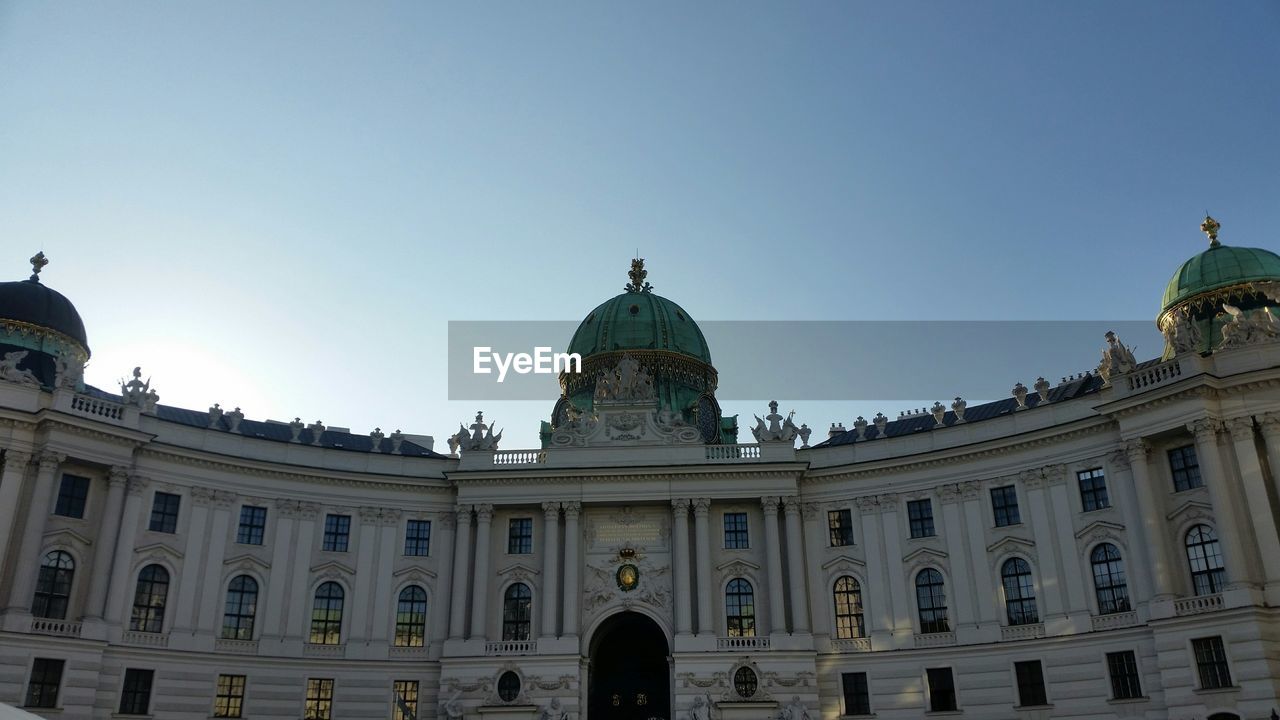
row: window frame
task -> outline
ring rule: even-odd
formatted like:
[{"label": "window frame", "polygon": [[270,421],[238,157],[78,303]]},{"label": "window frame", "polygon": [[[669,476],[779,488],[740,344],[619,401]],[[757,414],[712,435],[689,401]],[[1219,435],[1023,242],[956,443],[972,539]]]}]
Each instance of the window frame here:
[{"label": "window frame", "polygon": [[[155,670],[144,668],[125,668],[120,691],[120,701],[118,705],[118,715],[129,716],[149,716],[151,703],[155,682]],[[146,681],[144,685],[138,683],[143,677]],[[135,681],[132,685],[131,679]]]},{"label": "window frame", "polygon": [[405,692],[404,703],[409,710],[412,717],[419,717],[420,680],[392,680],[392,720],[406,720],[411,715],[405,715],[400,706],[402,684],[407,692],[411,690],[412,698],[406,696],[410,693]]},{"label": "window frame", "polygon": [[[1197,596],[1210,595],[1220,593],[1225,589],[1227,582],[1225,563],[1222,555],[1221,544],[1214,527],[1205,523],[1196,523],[1187,529],[1183,535],[1184,541],[1183,546],[1191,581],[1192,592]],[[1204,563],[1204,568],[1197,571],[1196,566],[1198,561]],[[1198,533],[1198,538],[1193,544],[1192,533]],[[1199,551],[1199,556],[1192,556],[1195,550]],[[1215,549],[1211,554],[1207,549],[1211,547]],[[1205,539],[1205,530],[1209,536]]]},{"label": "window frame", "polygon": [[[502,640],[507,641],[527,641],[533,639],[532,626],[533,619],[532,606],[533,595],[531,586],[523,582],[514,582],[506,587],[503,591],[502,618]],[[523,592],[517,589],[523,587]]]},{"label": "window frame", "polygon": [[[1105,615],[1128,612],[1133,609],[1127,586],[1127,575],[1123,555],[1115,544],[1109,541],[1102,541],[1089,550],[1090,571],[1095,591],[1094,597],[1098,615]],[[1098,556],[1100,551],[1105,552],[1106,547],[1114,551],[1114,557],[1107,555],[1100,560]],[[1107,584],[1100,584],[1100,579],[1105,579]],[[1108,598],[1104,602],[1104,594]],[[1102,567],[1103,573],[1098,572]]]},{"label": "window frame", "polygon": [[[405,531],[404,556],[411,557],[430,557],[432,522],[426,519],[415,519],[411,518],[406,521]],[[415,528],[418,532],[415,535]],[[420,532],[425,529],[425,533]]]},{"label": "window frame", "polygon": [[[314,645],[338,646],[343,644],[343,625],[345,618],[345,606],[346,588],[340,583],[330,580],[321,583],[314,588],[312,611],[309,626],[308,643]],[[321,590],[326,590],[325,596],[321,597]],[[337,595],[332,591],[337,589]],[[320,607],[323,600],[324,606]]]},{"label": "window frame", "polygon": [[1021,524],[1019,501],[1016,485],[1010,484],[991,488],[989,492],[993,515],[994,527],[1007,527]]},{"label": "window frame", "polygon": [[[256,611],[261,586],[256,577],[243,573],[233,577],[228,583],[224,597],[224,615],[220,633],[221,639],[249,641],[254,639],[256,628]],[[245,589],[243,581],[252,582],[252,589]],[[233,592],[235,596],[235,606],[233,611]],[[238,582],[242,587],[236,588]],[[230,618],[232,624],[227,624]]]},{"label": "window frame", "polygon": [[308,677],[305,691],[303,720],[333,720],[333,705],[336,682],[334,678],[318,678]]},{"label": "window frame", "polygon": [[[1130,700],[1146,698],[1142,690],[1142,675],[1135,650],[1121,650],[1104,653],[1104,660],[1111,689],[1111,700]],[[1122,674],[1117,674],[1117,663],[1113,659],[1123,660],[1126,655],[1132,663],[1132,668],[1124,667],[1119,668]],[[1122,683],[1126,692],[1130,685],[1136,694],[1120,694]]]},{"label": "window frame", "polygon": [[848,508],[829,509],[827,513],[828,523],[829,547],[846,547],[855,545],[854,538],[854,531],[852,515],[852,510]]},{"label": "window frame", "polygon": [[[951,666],[925,667],[925,685],[927,698],[928,712],[955,712],[959,710],[958,697],[958,691],[956,686],[954,670]],[[943,698],[950,697],[950,707],[939,707],[936,696],[938,692],[934,687],[933,680],[935,672],[941,678],[943,671],[950,687],[938,689],[944,691]]]},{"label": "window frame", "polygon": [[[88,498],[91,491],[92,481],[90,477],[64,472],[61,477],[57,496],[52,514],[57,516],[75,519],[84,519],[88,507]],[[71,481],[72,492],[68,493],[68,481]],[[64,501],[71,506],[64,508]]]},{"label": "window frame", "polygon": [[[165,633],[165,625],[168,594],[171,588],[173,573],[165,566],[158,563],[151,563],[137,570],[134,596],[129,623],[130,631],[152,633]],[[143,579],[143,574],[152,570],[163,572],[163,580],[156,578]],[[146,586],[146,603],[139,603],[143,596],[144,582]],[[159,587],[163,587],[163,592],[156,592]]]},{"label": "window frame", "polygon": [[[871,710],[868,673],[864,671],[840,672],[841,690],[841,696],[844,707],[843,714],[847,716],[867,716],[873,714]],[[854,686],[851,691],[849,684],[850,679],[854,679]],[[851,708],[850,698],[855,698],[855,702]]]},{"label": "window frame", "polygon": [[[1235,687],[1225,640],[1221,635],[1190,638],[1189,643],[1192,660],[1196,670],[1196,690],[1214,690],[1227,689]],[[1202,657],[1201,643],[1209,643],[1208,650],[1213,651],[1215,656],[1206,659]],[[1215,673],[1216,677],[1209,677],[1208,672]],[[1209,663],[1213,663],[1210,667],[1205,667]]]},{"label": "window frame", "polygon": [[[70,607],[70,600],[74,584],[75,568],[76,564],[74,556],[62,549],[56,548],[50,550],[41,557],[35,590],[32,597],[31,611],[32,617],[65,620]],[[50,557],[57,555],[56,563],[64,560],[71,565],[67,567],[46,564]]]},{"label": "window frame", "polygon": [[1034,575],[1030,562],[1019,556],[1013,556],[1005,559],[1000,566],[1001,587],[1006,611],[1007,626],[1032,625],[1041,622],[1039,618]]},{"label": "window frame", "polygon": [[[853,639],[866,637],[865,622],[865,609],[862,598],[861,584],[855,576],[846,574],[837,578],[832,587],[832,594],[836,636],[837,639]],[[852,583],[852,587],[848,587],[848,583]],[[842,613],[842,607],[847,610]]]},{"label": "window frame", "polygon": [[533,517],[511,517],[508,523],[508,538],[507,555],[525,555],[533,553]]},{"label": "window frame", "polygon": [[1194,443],[1166,449],[1166,457],[1169,467],[1174,493],[1185,492],[1203,487],[1204,483],[1198,458],[1197,446]]},{"label": "window frame", "polygon": [[157,491],[153,495],[151,512],[148,524],[148,531],[169,534],[176,534],[179,519],[181,511],[182,499],[181,494]]},{"label": "window frame", "polygon": [[[750,521],[747,511],[726,511],[721,514],[723,534],[723,550],[750,550]],[[733,526],[729,525],[732,519]]]},{"label": "window frame", "polygon": [[[1018,708],[1030,708],[1045,707],[1050,705],[1047,689],[1048,685],[1044,672],[1043,662],[1039,659],[1013,661],[1014,685],[1017,691]],[[1027,697],[1029,691],[1032,697]]]},{"label": "window frame", "polygon": [[[265,530],[268,513],[268,507],[242,504],[237,530],[236,543],[249,545],[262,546],[265,542]],[[250,517],[246,518],[246,512]]]},{"label": "window frame", "polygon": [[754,600],[754,584],[746,577],[734,577],[725,583],[723,591],[726,633],[727,637],[757,637],[756,610]]},{"label": "window frame", "polygon": [[1109,509],[1111,505],[1105,470],[1101,467],[1077,471],[1077,483],[1081,500],[1082,512],[1093,512],[1105,509]]},{"label": "window frame", "polygon": [[[22,707],[47,710],[60,708],[61,688],[66,676],[66,658],[55,658],[33,657],[27,674]],[[42,671],[40,675],[39,689],[34,698],[32,691],[37,679],[37,663]],[[53,666],[57,667],[56,682],[49,682],[49,669]],[[50,690],[52,686],[52,697],[48,699],[48,704],[33,704],[33,700],[43,701]]]},{"label": "window frame", "polygon": [[[951,632],[946,601],[946,578],[939,569],[931,567],[926,567],[917,572],[913,580],[913,584],[916,594],[917,617],[920,627],[920,634],[933,634]],[[929,573],[936,575],[938,579],[936,583],[932,581],[932,577],[922,585],[921,578]],[[927,608],[922,602],[921,589],[928,591],[929,604]],[[926,621],[926,613],[930,613],[930,618]]]},{"label": "window frame", "polygon": [[[404,586],[397,595],[393,647],[425,647],[429,605],[429,596],[425,588],[416,583]],[[406,600],[405,595],[414,591],[420,593],[420,599],[414,596]],[[406,604],[409,604],[409,609],[404,609]]]},{"label": "window frame", "polygon": [[[244,703],[247,692],[247,675],[227,674],[219,674],[215,681],[215,693],[212,717],[217,718],[242,718],[244,713]],[[227,680],[225,693],[223,679]],[[235,681],[238,677],[239,681],[238,687]],[[235,693],[238,688],[239,694]]]},{"label": "window frame", "polygon": [[326,513],[321,551],[326,552],[348,552],[350,547],[351,525],[351,514]]},{"label": "window frame", "polygon": [[920,499],[907,501],[907,510],[909,525],[909,536],[913,539],[936,537],[936,528],[932,505],[931,498]]}]

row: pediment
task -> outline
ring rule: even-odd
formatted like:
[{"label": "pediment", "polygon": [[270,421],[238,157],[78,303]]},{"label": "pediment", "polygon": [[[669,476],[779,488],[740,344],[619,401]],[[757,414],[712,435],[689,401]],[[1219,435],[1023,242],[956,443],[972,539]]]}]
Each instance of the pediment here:
[{"label": "pediment", "polygon": [[922,547],[910,553],[904,557],[902,562],[907,565],[923,561],[938,560],[944,560],[949,557],[946,552],[927,547]]},{"label": "pediment", "polygon": [[1188,500],[1167,515],[1165,520],[1172,521],[1184,518],[1200,519],[1205,520],[1212,521],[1214,517],[1212,505],[1206,502],[1198,500]]},{"label": "pediment", "polygon": [[866,565],[864,561],[858,559],[848,555],[839,555],[826,562],[821,565],[822,569],[827,570],[835,569],[848,570],[855,568],[861,568],[865,569]]},{"label": "pediment", "polygon": [[1094,533],[1110,535],[1118,535],[1122,534],[1125,528],[1122,524],[1101,520],[1099,520],[1091,523],[1075,533],[1075,538],[1080,539]]},{"label": "pediment", "polygon": [[336,575],[345,575],[350,576],[355,575],[355,569],[336,561],[331,560],[312,567],[310,570],[314,574],[321,574],[327,577],[332,577]]},{"label": "pediment", "polygon": [[1024,549],[1031,549],[1035,547],[1035,543],[1033,541],[1014,536],[1006,536],[988,546],[985,550],[989,553],[1011,549],[1019,548]]},{"label": "pediment", "polygon": [[172,559],[179,560],[183,558],[183,554],[177,550],[163,543],[152,543],[135,549],[135,555],[140,556],[146,556],[150,558],[168,557]]},{"label": "pediment", "polygon": [[89,546],[93,544],[92,540],[69,528],[63,528],[45,533],[43,537],[47,541],[51,541],[67,543],[75,545]]},{"label": "pediment", "polygon": [[742,572],[746,570],[759,571],[761,566],[749,560],[741,558],[737,558],[722,563],[716,566],[716,570],[721,571],[732,569],[736,572]]},{"label": "pediment", "polygon": [[392,573],[393,577],[404,577],[410,580],[418,581],[430,578],[434,579],[437,575],[434,571],[422,567],[414,566],[410,566]]},{"label": "pediment", "polygon": [[265,572],[270,569],[270,564],[251,554],[245,553],[228,558],[224,560],[224,567],[233,566],[242,570],[255,569]]},{"label": "pediment", "polygon": [[516,562],[497,571],[498,576],[510,581],[516,581],[529,580],[539,575],[540,573],[539,569],[522,562]]}]

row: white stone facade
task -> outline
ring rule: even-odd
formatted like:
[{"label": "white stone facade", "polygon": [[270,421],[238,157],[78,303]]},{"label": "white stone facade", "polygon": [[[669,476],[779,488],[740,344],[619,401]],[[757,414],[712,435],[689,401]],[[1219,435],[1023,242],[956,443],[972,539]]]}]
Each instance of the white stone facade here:
[{"label": "white stone facade", "polygon": [[[1280,343],[1263,343],[1202,356],[1191,354],[1110,377],[1110,386],[1078,397],[914,434],[799,450],[780,442],[730,447],[689,444],[588,446],[421,457],[283,442],[171,421],[65,387],[51,392],[26,383],[0,382],[0,581],[0,703],[25,704],[38,660],[63,660],[52,718],[121,718],[126,669],[152,670],[146,715],[167,720],[212,717],[219,676],[243,676],[243,717],[302,718],[310,680],[333,679],[331,718],[393,718],[395,682],[416,681],[418,717],[588,717],[594,638],[620,612],[638,613],[658,627],[668,648],[670,708],[652,708],[652,717],[838,717],[864,714],[847,704],[845,683],[864,672],[868,712],[876,718],[916,718],[927,712],[975,718],[1264,718],[1280,703],[1280,541],[1277,536],[1280,454]],[[1197,593],[1186,541],[1200,525],[1213,530],[1224,568]],[[1104,607],[1093,558],[1106,543],[1119,555],[1127,601]],[[1012,625],[1003,570],[1012,558],[1029,568],[1035,608]],[[256,584],[251,631],[226,637],[229,588],[241,576]],[[931,568],[944,582],[945,627],[924,627],[917,580]],[[739,578],[751,585],[755,633],[731,634],[725,595]],[[342,610],[332,631],[313,643],[316,595],[329,582],[341,590]],[[861,594],[862,632],[840,632],[834,594],[853,577]],[[164,569],[163,618],[137,610],[140,574],[154,565]],[[401,592],[415,586],[426,594],[422,627],[396,629]],[[528,627],[503,624],[507,590],[522,584],[531,592]],[[1016,662],[1039,661],[1044,702],[1022,703]],[[58,551],[74,564],[68,589],[50,593],[40,565]],[[1170,450],[1193,447],[1201,481],[1176,489]],[[83,512],[57,513],[67,475],[89,479]],[[409,523],[431,522],[427,555],[405,554]],[[1116,697],[1114,662],[1130,660],[1136,698]],[[1017,522],[998,523],[992,490],[1009,486]],[[241,534],[245,506],[266,509],[260,542]],[[746,518],[744,547],[727,547],[726,513]],[[934,532],[912,531],[912,502],[928,500]],[[746,666],[759,684],[751,698],[738,697],[733,675]],[[1107,501],[1082,489],[1080,473],[1099,471]],[[520,679],[516,697],[500,698],[498,677],[509,670]],[[171,533],[164,512],[158,493],[179,497]],[[512,539],[512,520],[528,521],[528,547]],[[834,545],[829,512],[852,522]],[[955,687],[955,711],[943,701],[945,668]],[[639,581],[623,589],[621,566],[634,565]],[[325,548],[330,515],[348,518],[347,532],[335,525]]]}]

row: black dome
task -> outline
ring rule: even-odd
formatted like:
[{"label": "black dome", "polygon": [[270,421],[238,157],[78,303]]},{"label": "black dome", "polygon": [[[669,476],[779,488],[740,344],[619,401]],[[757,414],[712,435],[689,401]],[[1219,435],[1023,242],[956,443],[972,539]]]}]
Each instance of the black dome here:
[{"label": "black dome", "polygon": [[88,352],[88,344],[83,321],[72,303],[63,295],[34,280],[0,283],[0,321],[10,320],[37,326],[55,331],[71,338]]}]

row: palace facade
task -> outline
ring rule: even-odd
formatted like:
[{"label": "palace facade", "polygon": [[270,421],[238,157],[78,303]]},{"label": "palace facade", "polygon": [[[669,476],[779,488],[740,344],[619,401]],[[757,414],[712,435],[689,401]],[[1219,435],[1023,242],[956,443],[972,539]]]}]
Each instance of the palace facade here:
[{"label": "palace facade", "polygon": [[744,443],[715,400],[716,372],[703,334],[682,307],[652,292],[638,263],[624,292],[591,311],[568,346],[584,358],[583,374],[566,377],[538,449],[504,449],[482,416],[450,439],[447,455],[424,436],[252,420],[237,410],[166,407],[138,372],[114,393],[83,384],[89,340],[73,304],[38,278],[0,284],[0,701],[52,718],[611,718],[1105,718],[1255,720],[1280,707],[1280,325],[1267,307],[1280,301],[1280,257],[1268,251],[1221,245],[1209,219],[1211,247],[1177,268],[1156,321],[1168,340],[1164,357],[1139,361],[1114,335],[1100,341],[1104,359],[1094,374],[1017,388],[1006,401],[855,421],[811,446],[808,431],[771,409]]}]

